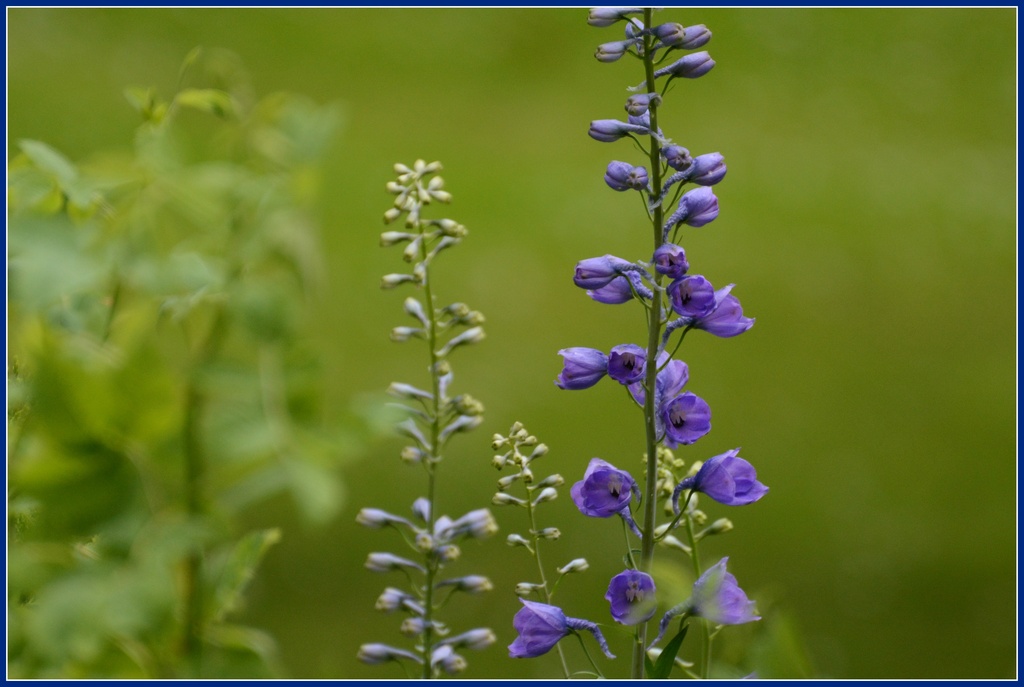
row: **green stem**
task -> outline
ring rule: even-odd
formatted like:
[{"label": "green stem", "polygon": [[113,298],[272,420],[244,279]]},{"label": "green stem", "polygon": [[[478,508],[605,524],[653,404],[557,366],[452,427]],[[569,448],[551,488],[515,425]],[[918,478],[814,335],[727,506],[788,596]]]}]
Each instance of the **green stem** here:
[{"label": "green stem", "polygon": [[[654,276],[655,285],[648,318],[648,337],[644,413],[646,429],[647,468],[643,496],[644,514],[642,534],[640,569],[645,572],[650,572],[653,562],[656,515],[657,453],[657,435],[655,422],[657,359],[662,327],[662,303],[661,274],[655,271]],[[652,133],[649,153],[651,188],[658,194],[662,184],[660,154],[660,145],[655,134],[658,130],[657,104],[652,102],[649,109],[650,126]],[[638,640],[632,655],[631,678],[643,679],[647,626],[644,622],[637,628]],[[644,54],[643,59],[648,93],[655,91],[654,65],[652,55],[654,37],[649,34],[644,37]],[[653,211],[652,222],[654,251],[662,244],[663,207],[660,203]],[[653,8],[644,8],[644,26],[651,27],[653,20]]]},{"label": "green stem", "polygon": [[[551,605],[551,594],[548,589],[548,585],[541,558],[540,549],[540,545],[541,537],[537,534],[539,530],[536,523],[535,510],[533,503],[532,495],[528,492],[527,503],[527,507],[533,541],[533,555],[537,564],[538,571],[542,586],[541,587],[545,603]],[[570,679],[570,673],[564,652],[560,642],[555,647],[557,651],[565,678]]]},{"label": "green stem", "polygon": [[587,658],[597,675],[602,679],[604,678],[603,674],[594,660],[581,635],[577,632],[573,632],[578,639]]},{"label": "green stem", "polygon": [[[437,353],[438,329],[437,312],[432,291],[426,237],[420,241],[420,261],[424,268],[424,287],[425,309],[428,319],[428,342],[430,357],[430,370],[433,401],[431,410],[430,443],[429,455],[425,456],[424,463],[428,476],[428,490],[427,497],[429,505],[428,532],[433,533],[438,510],[435,503],[437,469],[440,459],[439,437],[441,428],[441,407],[439,369],[439,358]],[[430,679],[433,675],[431,663],[431,655],[433,632],[433,601],[434,581],[438,568],[438,557],[435,552],[428,552],[425,559],[426,576],[424,594],[424,625],[422,639],[422,648],[424,661],[422,675],[423,679]],[[416,227],[423,236],[424,231],[421,223],[417,221]]]},{"label": "green stem", "polygon": [[[708,679],[711,665],[711,640],[709,624],[705,618],[700,618],[702,645],[700,667],[700,675],[702,679]],[[700,578],[702,571],[697,546],[697,540],[694,533],[692,514],[686,510],[686,531],[691,551],[691,557],[696,578]]]}]

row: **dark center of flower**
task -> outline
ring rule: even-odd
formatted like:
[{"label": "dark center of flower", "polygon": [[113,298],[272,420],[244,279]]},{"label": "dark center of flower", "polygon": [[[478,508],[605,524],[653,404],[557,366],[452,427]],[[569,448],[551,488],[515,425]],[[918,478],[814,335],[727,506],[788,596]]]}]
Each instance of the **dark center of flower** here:
[{"label": "dark center of flower", "polygon": [[622,355],[622,362],[624,367],[629,370],[633,370],[636,366],[636,358],[634,354],[630,353],[626,353]]},{"label": "dark center of flower", "polygon": [[622,488],[622,479],[620,475],[614,474],[609,478],[608,487],[609,494],[616,498],[620,495]]},{"label": "dark center of flower", "polygon": [[628,584],[625,594],[627,599],[630,603],[637,603],[643,600],[644,593],[637,580],[631,580]]},{"label": "dark center of flower", "polygon": [[685,412],[675,407],[670,413],[670,421],[675,428],[680,428],[684,425],[686,417]]}]

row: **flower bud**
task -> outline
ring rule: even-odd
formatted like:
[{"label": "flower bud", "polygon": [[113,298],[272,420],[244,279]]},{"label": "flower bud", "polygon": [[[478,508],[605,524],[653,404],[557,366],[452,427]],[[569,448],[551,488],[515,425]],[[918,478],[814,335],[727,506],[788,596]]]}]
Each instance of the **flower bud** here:
[{"label": "flower bud", "polygon": [[423,329],[401,326],[392,329],[390,335],[390,340],[397,342],[404,342],[414,337],[419,338],[424,338],[425,333]]},{"label": "flower bud", "polygon": [[461,549],[457,546],[453,544],[449,544],[438,549],[438,557],[441,562],[448,563],[457,560],[461,554]]},{"label": "flower bud", "polygon": [[698,156],[693,161],[693,165],[687,177],[689,181],[702,186],[711,186],[718,183],[725,176],[727,169],[722,155],[716,152]]},{"label": "flower bud", "polygon": [[590,9],[588,17],[588,24],[597,27],[607,27],[626,17],[625,15],[643,12],[643,8],[613,7],[599,7]]},{"label": "flower bud", "polygon": [[498,480],[498,487],[500,491],[504,491],[511,487],[516,481],[520,479],[521,475],[520,473],[516,473],[502,478]]},{"label": "flower bud", "polygon": [[463,647],[475,650],[481,650],[493,644],[496,640],[496,635],[490,628],[477,628],[463,633],[445,640],[443,640],[445,645],[451,646],[456,648]]},{"label": "flower bud", "polygon": [[661,102],[661,96],[656,93],[648,93],[644,94],[636,94],[629,97],[626,102],[625,108],[630,116],[641,116],[648,112],[649,108],[652,103],[656,104]]},{"label": "flower bud", "polygon": [[414,399],[433,400],[433,394],[408,384],[403,383],[393,382],[388,387],[387,392],[391,395],[400,398]]},{"label": "flower bud", "polygon": [[647,189],[648,184],[648,174],[645,167],[635,167],[624,162],[612,161],[607,167],[604,179],[607,185],[614,190],[619,191]]},{"label": "flower bud", "polygon": [[727,518],[720,518],[712,523],[712,524],[696,535],[697,540],[702,539],[705,537],[724,533],[730,531],[734,528],[732,521]]},{"label": "flower bud", "polygon": [[649,128],[624,122],[617,120],[607,119],[605,120],[595,120],[591,122],[588,134],[593,139],[603,142],[612,142],[624,137],[632,133],[636,133],[644,135],[649,134]]},{"label": "flower bud", "polygon": [[558,494],[557,490],[552,487],[547,487],[542,489],[539,495],[534,499],[533,504],[535,506],[545,502],[551,501],[557,498]]},{"label": "flower bud", "polygon": [[504,468],[508,463],[508,453],[504,454],[496,455],[492,458],[492,464],[496,469],[500,470]]},{"label": "flower bud", "polygon": [[400,454],[400,459],[407,463],[418,463],[422,461],[424,456],[423,452],[419,448],[408,446],[403,448]]},{"label": "flower bud", "polygon": [[521,582],[516,584],[514,593],[520,597],[525,597],[543,588],[543,584],[537,584]]},{"label": "flower bud", "polygon": [[423,619],[418,617],[411,617],[404,619],[400,626],[399,631],[404,635],[410,637],[415,637],[421,634],[425,626],[425,623]]},{"label": "flower bud", "polygon": [[422,553],[430,553],[435,547],[435,539],[429,534],[425,532],[419,532],[415,538],[415,545],[417,550]]},{"label": "flower bud", "polygon": [[559,474],[554,474],[547,477],[537,484],[537,488],[556,487],[564,485],[564,478]]},{"label": "flower bud", "polygon": [[686,27],[682,41],[676,47],[686,50],[692,50],[703,46],[710,41],[712,34],[704,24],[694,25],[695,26]]},{"label": "flower bud", "polygon": [[578,558],[571,561],[563,567],[556,569],[561,575],[567,574],[581,572],[589,568],[589,565],[585,558]]},{"label": "flower bud", "polygon": [[361,525],[374,529],[379,529],[392,524],[404,524],[411,527],[411,523],[405,519],[382,510],[374,508],[362,508],[357,515],[356,522]]},{"label": "flower bud", "polygon": [[476,509],[461,517],[452,524],[452,529],[455,534],[464,534],[472,538],[478,539],[487,537],[492,535],[498,531],[498,526],[496,521],[488,509]]},{"label": "flower bud", "polygon": [[485,338],[485,333],[481,327],[474,327],[457,335],[448,341],[437,353],[439,357],[447,356],[453,349],[459,346],[478,343]]},{"label": "flower bud", "polygon": [[529,456],[529,460],[533,460],[541,457],[547,454],[549,450],[548,445],[541,443],[536,446]]},{"label": "flower bud", "polygon": [[364,663],[372,665],[380,664],[394,660],[410,660],[422,664],[422,659],[418,656],[410,652],[383,644],[377,643],[361,644],[356,658]]},{"label": "flower bud", "polygon": [[667,46],[679,46],[685,39],[685,29],[683,25],[678,23],[667,23],[653,27],[651,31],[659,40]]},{"label": "flower bud", "polygon": [[453,675],[463,671],[467,668],[467,663],[463,657],[457,654],[446,643],[434,649],[432,653],[431,662],[432,666],[440,665],[446,674]]},{"label": "flower bud", "polygon": [[386,613],[391,613],[402,607],[406,599],[412,598],[411,595],[399,589],[387,587],[377,600],[375,606],[376,610]]},{"label": "flower bud", "polygon": [[486,577],[478,575],[469,575],[462,577],[449,579],[438,582],[435,586],[440,587],[450,586],[459,591],[476,594],[493,590],[493,583]]},{"label": "flower bud", "polygon": [[387,572],[404,568],[411,568],[419,570],[421,572],[425,572],[424,568],[418,564],[410,560],[399,557],[389,553],[375,552],[369,555],[365,565],[370,570],[376,572]]},{"label": "flower bud", "polygon": [[403,283],[410,282],[416,283],[420,281],[415,275],[401,274],[390,274],[382,276],[381,287],[383,289],[391,289]]},{"label": "flower bud", "polygon": [[452,408],[459,414],[467,416],[478,416],[483,414],[484,410],[483,404],[468,394],[462,394],[452,399],[451,404]]},{"label": "flower bud", "polygon": [[521,546],[525,547],[530,548],[529,541],[525,539],[525,538],[518,534],[511,534],[507,536],[506,541],[509,546],[514,547]]},{"label": "flower bud", "polygon": [[498,492],[493,495],[492,502],[495,505],[512,505],[525,506],[526,502],[523,500],[502,492]]},{"label": "flower bud", "polygon": [[424,497],[419,497],[413,502],[412,509],[414,515],[424,522],[429,522],[431,511],[431,505],[429,500]]},{"label": "flower bud", "polygon": [[689,268],[689,264],[686,259],[684,248],[673,244],[667,243],[662,245],[654,252],[653,261],[656,271],[673,279],[678,279],[685,275]]},{"label": "flower bud", "polygon": [[661,154],[665,159],[669,166],[678,171],[683,171],[689,168],[693,163],[693,159],[687,149],[677,145],[669,145],[661,149]]},{"label": "flower bud", "polygon": [[[573,278],[574,284],[580,288],[591,289],[603,287],[620,275],[622,271],[633,266],[630,262],[612,255],[608,254],[600,257],[590,258],[579,261],[575,267]],[[631,168],[627,163],[613,162],[609,164],[609,171],[615,165],[624,165]]]},{"label": "flower bud", "polygon": [[557,528],[551,527],[542,529],[536,532],[537,536],[546,540],[557,540],[560,536],[560,530]]},{"label": "flower bud", "polygon": [[599,61],[607,63],[615,62],[623,56],[628,50],[628,49],[636,44],[636,39],[627,39],[621,41],[611,42],[599,45],[595,53],[595,58]]},{"label": "flower bud", "polygon": [[417,238],[418,235],[405,232],[391,231],[381,233],[380,238],[380,245],[383,247],[391,246],[404,241],[408,241]]},{"label": "flower bud", "polygon": [[385,224],[390,224],[401,216],[402,211],[395,207],[389,209],[384,213],[383,220]]},{"label": "flower bud", "polygon": [[655,72],[655,77],[667,75],[677,78],[697,78],[707,73],[715,66],[715,62],[705,50],[700,52],[689,54],[672,64]]}]

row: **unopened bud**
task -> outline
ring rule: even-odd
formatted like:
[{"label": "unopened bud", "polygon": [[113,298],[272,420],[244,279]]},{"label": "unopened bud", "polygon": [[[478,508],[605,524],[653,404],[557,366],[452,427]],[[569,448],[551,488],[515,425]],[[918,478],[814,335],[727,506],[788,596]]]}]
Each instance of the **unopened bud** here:
[{"label": "unopened bud", "polygon": [[511,487],[514,483],[516,481],[520,479],[521,475],[520,473],[516,473],[502,478],[498,480],[498,486],[499,490],[504,491]]},{"label": "unopened bud", "polygon": [[422,461],[424,456],[423,451],[415,447],[407,446],[401,450],[400,457],[405,463],[418,463]]},{"label": "unopened bud", "polygon": [[558,494],[557,490],[552,487],[546,487],[541,490],[539,495],[534,499],[533,504],[535,506],[545,502],[551,501],[557,498]]},{"label": "unopened bud", "polygon": [[403,274],[389,274],[383,276],[381,282],[381,289],[391,289],[403,283],[410,282],[416,283],[419,281],[417,277],[413,275]]},{"label": "unopened bud", "polygon": [[548,540],[557,540],[560,536],[560,531],[558,528],[550,527],[539,530],[536,533],[536,535],[541,538]]},{"label": "unopened bud", "polygon": [[732,530],[734,528],[732,521],[727,518],[720,518],[713,522],[712,524],[696,535],[697,540],[702,539],[705,537],[724,533]]},{"label": "unopened bud", "polygon": [[514,593],[520,597],[526,597],[543,588],[543,584],[537,584],[521,582],[516,584]]},{"label": "unopened bud", "polygon": [[571,561],[556,571],[563,575],[573,573],[582,572],[589,568],[589,564],[585,558],[578,558]]},{"label": "unopened bud", "polygon": [[534,460],[547,454],[550,448],[545,444],[541,443],[536,446],[529,456],[529,460]]},{"label": "unopened bud", "polygon": [[407,233],[408,232],[388,231],[382,233],[380,236],[380,245],[383,247],[391,246],[401,242],[411,240],[417,237],[417,234]]},{"label": "unopened bud", "polygon": [[424,338],[425,333],[423,329],[401,326],[392,329],[390,335],[390,340],[397,342],[404,342],[414,337],[419,338]]},{"label": "unopened bud", "polygon": [[502,492],[497,492],[492,498],[492,503],[496,505],[512,505],[525,506],[527,502],[522,499],[517,498]]},{"label": "unopened bud", "polygon": [[457,546],[453,544],[449,544],[440,548],[438,551],[438,556],[441,562],[447,563],[458,559],[461,554],[461,549]]},{"label": "unopened bud", "polygon": [[564,485],[564,479],[560,474],[555,474],[547,477],[537,484],[537,488],[556,487]]},{"label": "unopened bud", "polygon": [[518,534],[509,534],[506,539],[508,545],[513,547],[520,546],[530,548],[529,541],[525,539],[525,538]]},{"label": "unopened bud", "polygon": [[390,224],[401,216],[402,211],[397,208],[392,207],[388,209],[383,216],[383,220],[385,224]]}]

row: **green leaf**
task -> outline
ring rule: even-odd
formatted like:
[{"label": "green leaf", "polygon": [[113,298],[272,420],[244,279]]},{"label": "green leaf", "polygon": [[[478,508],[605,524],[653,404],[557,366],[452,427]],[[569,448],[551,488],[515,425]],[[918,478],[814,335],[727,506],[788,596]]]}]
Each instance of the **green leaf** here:
[{"label": "green leaf", "polygon": [[649,671],[649,676],[653,679],[667,679],[672,670],[674,663],[688,630],[689,625],[685,624],[666,646],[657,660],[652,671]]},{"label": "green leaf", "polygon": [[74,182],[78,175],[77,171],[72,163],[60,153],[46,144],[38,141],[25,139],[19,143],[21,149],[38,168],[54,176],[63,186]]},{"label": "green leaf", "polygon": [[226,118],[235,114],[236,110],[230,95],[222,90],[214,89],[185,89],[178,93],[174,100],[177,104],[213,114],[219,117]]},{"label": "green leaf", "polygon": [[645,673],[649,679],[653,679],[656,670],[655,665],[647,654],[646,651],[644,655]]},{"label": "green leaf", "polygon": [[246,535],[235,545],[221,571],[215,587],[212,614],[215,622],[221,622],[225,616],[241,607],[243,592],[253,577],[256,569],[268,549],[280,540],[281,531],[275,528],[252,532]]}]

